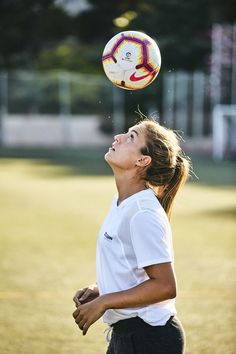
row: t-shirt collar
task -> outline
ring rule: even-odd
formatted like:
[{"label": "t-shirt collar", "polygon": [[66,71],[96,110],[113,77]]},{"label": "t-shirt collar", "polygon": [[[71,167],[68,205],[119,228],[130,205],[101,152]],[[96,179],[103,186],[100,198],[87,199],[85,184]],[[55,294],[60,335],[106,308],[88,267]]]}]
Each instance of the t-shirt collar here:
[{"label": "t-shirt collar", "polygon": [[122,208],[133,200],[142,196],[146,194],[147,195],[154,195],[154,191],[150,188],[149,188],[142,190],[133,194],[130,196],[126,198],[118,205],[117,206],[118,198],[118,193],[116,193],[114,200],[114,204],[117,209],[121,209]]}]

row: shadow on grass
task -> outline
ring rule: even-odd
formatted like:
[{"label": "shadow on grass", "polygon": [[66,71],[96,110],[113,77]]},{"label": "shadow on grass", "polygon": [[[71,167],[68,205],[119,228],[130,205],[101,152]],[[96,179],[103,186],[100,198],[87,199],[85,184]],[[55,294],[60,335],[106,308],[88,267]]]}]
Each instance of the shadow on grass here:
[{"label": "shadow on grass", "polygon": [[[105,161],[104,156],[108,148],[87,149],[89,148],[71,149],[29,149],[25,148],[15,149],[7,149],[3,148],[5,149],[0,149],[0,159],[27,159],[45,163],[46,163],[50,166],[54,166],[67,167],[57,172],[58,177],[65,175],[111,175],[112,171]],[[55,174],[51,170],[51,173],[55,178]]]},{"label": "shadow on grass", "polygon": [[200,213],[204,216],[208,218],[209,217],[215,218],[215,217],[224,219],[225,221],[226,217],[228,219],[234,219],[235,221],[236,215],[236,207],[232,207],[230,208],[219,209],[213,210],[204,210],[204,213]]},{"label": "shadow on grass", "polygon": [[[0,149],[0,158],[15,159],[28,159],[46,163],[50,166],[56,166],[67,167],[58,173],[58,177],[65,175],[111,175],[112,171],[105,161],[104,156],[107,150],[107,147],[101,147],[97,148],[79,148],[73,149],[69,148],[59,149],[53,149],[3,148]],[[232,161],[216,162],[212,161],[209,157],[205,157],[189,154],[192,160],[194,173],[198,176],[198,180],[195,176],[189,180],[197,184],[218,185],[236,185],[236,163]],[[55,175],[52,171],[53,177],[55,177]]]},{"label": "shadow on grass", "polygon": [[206,184],[210,186],[223,185],[236,185],[236,161],[225,161],[219,162],[213,161],[210,157],[206,157],[194,155],[190,156],[193,163],[193,167],[194,173],[198,176],[198,180],[195,179],[193,180],[199,184]]}]

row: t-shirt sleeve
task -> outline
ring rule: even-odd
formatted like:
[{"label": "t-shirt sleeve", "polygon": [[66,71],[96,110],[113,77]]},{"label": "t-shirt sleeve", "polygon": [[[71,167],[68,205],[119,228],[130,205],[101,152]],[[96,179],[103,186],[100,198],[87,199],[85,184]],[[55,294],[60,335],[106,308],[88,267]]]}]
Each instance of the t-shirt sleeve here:
[{"label": "t-shirt sleeve", "polygon": [[138,268],[142,268],[149,265],[163,263],[168,262],[172,262],[173,258],[172,239],[170,227],[167,221],[163,216],[157,212],[153,211],[145,210],[146,211],[141,211],[134,215],[130,223],[130,230],[132,243],[137,262]]}]

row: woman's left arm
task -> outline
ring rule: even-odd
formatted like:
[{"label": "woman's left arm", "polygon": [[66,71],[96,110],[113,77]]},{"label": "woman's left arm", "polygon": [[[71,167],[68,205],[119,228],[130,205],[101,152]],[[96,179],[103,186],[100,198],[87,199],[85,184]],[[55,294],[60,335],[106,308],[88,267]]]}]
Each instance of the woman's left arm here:
[{"label": "woman's left arm", "polygon": [[149,279],[138,285],[130,289],[113,293],[105,294],[94,300],[86,304],[80,305],[73,314],[75,321],[83,332],[84,336],[87,332],[88,328],[103,315],[106,310],[111,309],[131,308],[145,306],[176,297],[176,281],[174,272],[171,261],[166,263],[151,265],[144,268],[149,278]]}]

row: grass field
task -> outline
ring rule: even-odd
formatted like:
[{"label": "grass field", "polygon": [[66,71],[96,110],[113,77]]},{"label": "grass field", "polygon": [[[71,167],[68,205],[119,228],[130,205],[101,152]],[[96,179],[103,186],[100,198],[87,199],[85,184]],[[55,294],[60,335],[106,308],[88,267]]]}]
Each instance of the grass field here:
[{"label": "grass field", "polygon": [[[89,160],[91,165],[96,160],[94,154],[86,155],[76,163],[66,164],[53,158],[39,159],[25,154],[24,159],[13,158],[16,153],[7,152],[5,158],[0,159],[0,349],[0,354],[104,354],[106,346],[103,332],[105,325],[100,321],[93,325],[84,338],[75,325],[71,314],[74,309],[72,300],[75,290],[95,281],[95,244],[98,231],[109,206],[115,188],[113,180],[106,170],[106,175],[102,175],[98,163],[94,165],[94,174],[86,177],[85,170],[89,171],[89,166],[81,162]],[[178,313],[187,333],[187,354],[236,354],[235,330],[236,326],[235,306],[236,302],[236,263],[235,259],[236,239],[236,188],[233,184],[235,180],[235,164],[212,165],[205,161],[198,164],[196,159],[196,172],[201,175],[200,182],[196,182],[187,185],[177,201],[172,222],[179,292],[177,302]],[[213,176],[209,185],[209,174]]]}]

